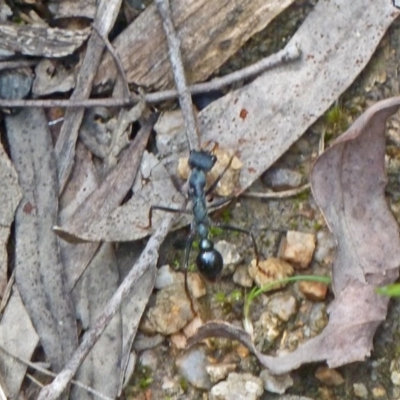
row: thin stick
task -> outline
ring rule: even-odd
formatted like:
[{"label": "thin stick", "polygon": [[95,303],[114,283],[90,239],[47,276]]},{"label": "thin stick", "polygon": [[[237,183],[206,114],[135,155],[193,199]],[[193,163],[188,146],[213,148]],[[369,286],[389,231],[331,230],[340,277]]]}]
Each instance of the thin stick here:
[{"label": "thin stick", "polygon": [[80,345],[64,368],[56,377],[51,384],[43,388],[39,395],[38,400],[56,400],[65,389],[77,371],[79,367],[120,307],[125,298],[129,295],[133,286],[144,273],[156,263],[158,256],[158,249],[168,232],[174,218],[173,214],[169,214],[163,220],[161,224],[150,238],[145,248],[137,262],[131,269],[129,273],[114,294],[105,307],[103,311],[92,328],[87,331],[84,335]]},{"label": "thin stick", "polygon": [[[0,350],[16,361],[37,371],[47,376],[56,377],[56,374],[49,370],[38,365],[38,363],[34,363],[24,359],[11,353],[7,350],[0,346]],[[71,380],[71,383],[91,393],[104,400],[112,400],[110,397],[106,396],[92,388],[86,385],[79,381]],[[44,385],[31,375],[27,374],[26,376],[33,382],[39,386],[44,388]]]},{"label": "thin stick", "polygon": [[[122,81],[122,86],[124,97],[125,99],[129,99],[134,96],[130,93],[129,86],[126,74],[119,56],[118,55],[115,51],[108,39],[108,38],[103,35],[99,30],[93,22],[92,27],[97,34],[103,41],[108,51],[112,57],[117,68],[121,79]],[[139,99],[136,100],[139,101]]]},{"label": "thin stick", "polygon": [[[65,114],[63,124],[57,141],[55,147],[60,193],[62,192],[68,180],[74,164],[76,142],[78,137],[78,133],[84,116],[84,109],[68,109]],[[104,46],[103,41],[96,34],[92,34],[89,39],[80,70],[77,77],[75,88],[70,98],[80,100],[88,99],[92,90],[92,86],[98,67],[100,64]],[[103,36],[107,36],[116,21],[122,0],[99,0],[97,3],[97,10],[94,22]]]},{"label": "thin stick", "polygon": [[13,69],[28,67],[35,66],[40,62],[36,60],[17,60],[15,61],[6,61],[0,62],[0,70]]},{"label": "thin stick", "polygon": [[180,49],[180,42],[176,34],[171,17],[169,0],[155,0],[156,5],[163,22],[164,29],[167,39],[169,50],[169,56],[176,86],[178,93],[180,106],[183,114],[186,134],[189,147],[190,150],[200,148],[200,140],[198,136],[191,95],[187,86],[184,68],[183,66]]},{"label": "thin stick", "polygon": [[[261,60],[254,64],[220,78],[216,78],[208,82],[193,85],[188,88],[191,94],[197,94],[219,89],[243,79],[247,79],[283,63],[286,63],[297,60],[301,54],[300,50],[295,46],[291,46]],[[118,99],[106,98],[79,100],[8,100],[0,99],[0,107],[8,108],[35,107],[51,108],[55,107],[72,108],[87,107],[85,108],[98,107],[112,107],[127,106],[136,104],[137,100],[134,96],[129,99]],[[155,104],[178,97],[178,92],[174,89],[145,94],[144,96],[145,102],[149,104]]]},{"label": "thin stick", "polygon": [[254,198],[269,199],[280,199],[295,196],[309,189],[310,189],[310,183],[308,183],[298,188],[277,192],[250,192],[248,191],[241,194],[242,197]]},{"label": "thin stick", "polygon": [[[295,196],[311,188],[311,184],[307,183],[297,188],[284,191],[276,192],[244,192],[241,196],[250,198],[273,199],[280,199]],[[324,152],[325,148],[325,130],[323,130],[320,137],[318,151],[318,157]]]}]

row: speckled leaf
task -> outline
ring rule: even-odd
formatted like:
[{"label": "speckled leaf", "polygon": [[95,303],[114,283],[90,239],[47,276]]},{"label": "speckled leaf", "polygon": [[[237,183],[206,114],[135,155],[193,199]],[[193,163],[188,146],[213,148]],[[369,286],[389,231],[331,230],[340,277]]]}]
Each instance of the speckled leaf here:
[{"label": "speckled leaf", "polygon": [[347,131],[335,141],[329,149],[318,158],[312,173],[312,186],[315,199],[323,212],[337,242],[337,253],[333,268],[333,287],[336,297],[329,307],[329,323],[321,334],[301,345],[293,352],[280,357],[273,357],[262,355],[256,350],[245,332],[229,325],[218,323],[202,328],[194,340],[199,340],[211,333],[240,340],[254,352],[262,364],[275,373],[284,373],[294,369],[305,363],[324,360],[333,368],[356,361],[364,360],[370,353],[373,346],[372,340],[378,326],[386,317],[388,298],[376,294],[376,287],[389,284],[397,280],[400,263],[400,248],[399,227],[385,200],[385,191],[386,179],[384,166],[385,146],[385,125],[387,118],[400,108],[400,96],[377,103],[360,116]]},{"label": "speckled leaf", "polygon": [[69,358],[77,345],[77,329],[71,300],[60,260],[57,238],[51,228],[56,223],[58,208],[58,186],[53,146],[45,115],[42,109],[25,109],[20,113],[7,116],[5,120],[11,156],[18,174],[19,182],[23,192],[23,198],[17,210],[15,224],[15,253],[16,283],[23,302],[38,334],[48,360],[52,365],[54,371],[60,370]]},{"label": "speckled leaf", "polygon": [[3,297],[7,282],[7,268],[8,262],[7,249],[6,247],[10,232],[10,228],[13,221],[15,211],[21,199],[22,195],[20,188],[18,185],[18,178],[16,172],[2,146],[0,143],[0,204],[2,205],[0,208],[0,296]]}]

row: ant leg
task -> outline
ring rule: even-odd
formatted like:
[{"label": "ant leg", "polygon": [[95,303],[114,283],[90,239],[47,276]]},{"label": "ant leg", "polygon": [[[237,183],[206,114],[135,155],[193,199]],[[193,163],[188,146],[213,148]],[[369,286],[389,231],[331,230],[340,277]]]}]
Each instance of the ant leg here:
[{"label": "ant leg", "polygon": [[215,226],[225,230],[228,230],[245,234],[249,235],[252,241],[254,249],[254,251],[256,259],[256,263],[258,266],[259,260],[259,253],[257,245],[253,234],[251,231],[240,228],[234,226],[216,223],[213,223],[213,226]]},{"label": "ant leg", "polygon": [[[152,220],[153,210],[158,210],[171,213],[190,214],[191,214],[191,211],[182,208],[182,209],[166,207],[164,206],[152,205],[149,210],[148,219],[148,225],[146,226],[142,226],[143,229],[150,229],[152,226]],[[185,203],[183,207],[186,207],[186,203]]]},{"label": "ant leg", "polygon": [[187,277],[188,273],[188,267],[190,254],[193,243],[196,236],[196,231],[192,228],[191,227],[191,232],[188,238],[185,250],[184,269],[184,279],[185,291],[190,301],[191,310],[195,316],[197,313],[194,308],[192,296],[189,290]]},{"label": "ant leg", "polygon": [[206,196],[207,196],[213,192],[224,175],[231,165],[234,156],[232,156],[229,161],[227,165],[224,169],[218,176],[206,192]]}]

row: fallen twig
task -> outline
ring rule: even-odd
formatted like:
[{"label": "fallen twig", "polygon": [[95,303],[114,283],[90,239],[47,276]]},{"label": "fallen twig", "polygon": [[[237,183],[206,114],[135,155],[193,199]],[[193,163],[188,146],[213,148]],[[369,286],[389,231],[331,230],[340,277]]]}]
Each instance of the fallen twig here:
[{"label": "fallen twig", "polygon": [[167,39],[169,51],[169,55],[180,105],[184,118],[185,131],[189,147],[189,149],[198,149],[200,146],[200,140],[198,135],[191,94],[188,88],[186,81],[185,73],[181,56],[180,47],[180,42],[176,34],[171,17],[169,0],[155,0],[156,5],[163,22],[163,26]]},{"label": "fallen twig", "polygon": [[[40,366],[38,363],[34,363],[24,359],[11,353],[5,349],[0,346],[0,351],[4,352],[8,356],[12,358],[16,361],[29,367],[47,376],[56,377],[56,374],[49,370]],[[80,382],[81,381],[71,380],[71,383],[104,400],[111,400],[111,398]],[[44,385],[31,375],[27,374],[26,376],[33,382],[39,386],[44,388]]]},{"label": "fallen twig", "polygon": [[[60,134],[55,147],[60,193],[62,192],[73,168],[76,142],[84,113],[84,108],[67,110]],[[101,60],[104,44],[102,39],[97,35],[91,35],[88,42],[86,51],[77,80],[76,86],[71,98],[80,100],[88,98],[90,95],[94,78]],[[107,36],[114,24],[120,8],[121,0],[102,0],[99,4],[94,23],[102,36]]]},{"label": "fallen twig", "polygon": [[248,191],[241,194],[242,197],[254,198],[269,199],[279,199],[296,196],[297,195],[305,191],[310,189],[310,183],[301,186],[297,188],[278,192],[250,192]]},{"label": "fallen twig", "polygon": [[[210,81],[193,85],[188,87],[191,94],[197,94],[219,89],[241,80],[253,77],[280,64],[297,60],[301,54],[300,50],[296,47],[291,46],[267,57],[254,64],[220,78],[216,78]],[[0,107],[7,108],[36,107],[51,108],[55,107],[70,108],[78,108],[83,107],[87,108],[96,107],[118,107],[136,104],[137,100],[137,96],[132,96],[128,99],[98,98],[99,99],[67,100],[59,100],[55,99],[43,100],[12,100],[0,99]],[[152,93],[144,94],[145,103],[154,104],[173,99],[178,98],[178,93],[175,89],[171,89]]]}]

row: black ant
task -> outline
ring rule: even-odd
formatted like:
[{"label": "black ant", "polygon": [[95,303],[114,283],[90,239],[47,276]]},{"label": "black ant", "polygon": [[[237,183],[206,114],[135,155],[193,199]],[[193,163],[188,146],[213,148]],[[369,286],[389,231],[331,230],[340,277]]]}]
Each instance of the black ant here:
[{"label": "black ant", "polygon": [[[185,288],[188,293],[187,282],[187,272],[190,253],[194,240],[197,235],[200,237],[199,246],[199,252],[196,258],[196,265],[200,273],[206,280],[214,282],[220,277],[223,267],[223,258],[220,252],[214,248],[214,244],[210,237],[209,230],[212,225],[225,229],[247,234],[251,237],[254,247],[257,264],[259,258],[257,246],[253,234],[249,231],[228,225],[212,223],[209,218],[206,198],[216,187],[224,174],[230,166],[232,159],[210,187],[207,191],[206,188],[206,177],[217,161],[217,157],[209,151],[201,150],[191,150],[188,162],[191,171],[188,182],[188,198],[192,203],[192,209],[193,219],[191,225],[190,234],[186,246],[184,267],[185,269]],[[178,209],[155,205],[150,207],[149,214],[149,228],[151,225],[153,210],[158,210],[181,213],[186,211]]]}]

